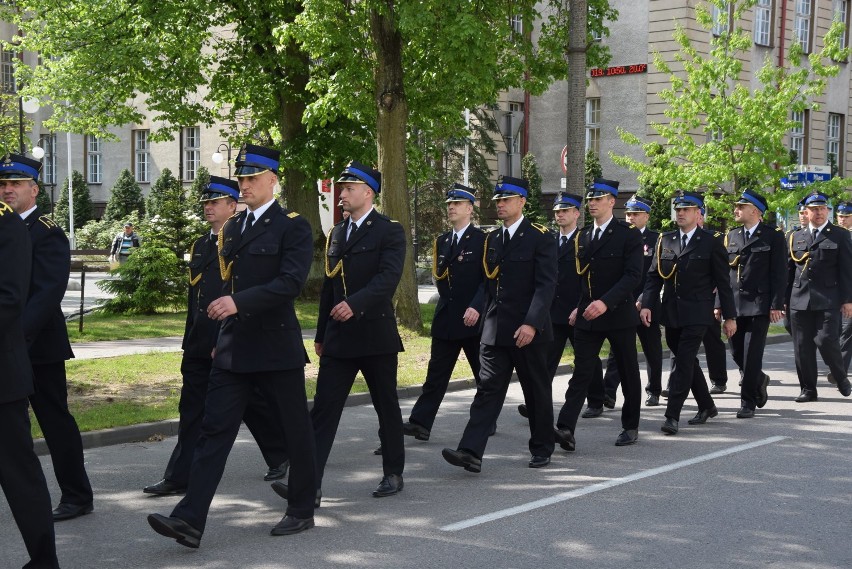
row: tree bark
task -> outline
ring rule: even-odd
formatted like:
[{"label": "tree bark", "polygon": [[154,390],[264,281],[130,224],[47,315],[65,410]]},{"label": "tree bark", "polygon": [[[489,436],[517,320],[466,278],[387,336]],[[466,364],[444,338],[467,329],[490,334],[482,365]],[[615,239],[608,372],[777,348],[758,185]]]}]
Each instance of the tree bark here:
[{"label": "tree bark", "polygon": [[569,42],[566,52],[568,68],[567,127],[567,156],[566,191],[578,195],[585,195],[585,127],[586,81],[587,25],[588,4],[587,0],[568,0],[570,21]]},{"label": "tree bark", "polygon": [[402,277],[395,295],[397,318],[402,326],[419,331],[422,327],[418,298],[412,240],[407,179],[406,144],[408,109],[404,86],[404,79],[402,59],[402,39],[395,20],[395,0],[385,0],[385,8],[382,13],[374,9],[370,13],[371,35],[376,55],[376,61],[374,73],[375,99],[377,106],[377,133],[378,167],[382,174],[381,207],[386,215],[402,224],[406,238],[406,255]]}]

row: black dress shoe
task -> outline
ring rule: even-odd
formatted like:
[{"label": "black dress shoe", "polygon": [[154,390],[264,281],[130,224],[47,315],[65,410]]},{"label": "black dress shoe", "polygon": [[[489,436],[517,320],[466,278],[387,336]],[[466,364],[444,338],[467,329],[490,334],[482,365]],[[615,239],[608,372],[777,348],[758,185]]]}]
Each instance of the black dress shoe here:
[{"label": "black dress shoe", "polygon": [[374,455],[380,456],[383,454],[383,450],[381,445],[379,445],[373,452]]},{"label": "black dress shoe", "polygon": [[448,448],[444,448],[442,451],[443,458],[449,463],[453,465],[462,467],[469,472],[480,473],[481,471],[481,460],[470,453],[463,450],[455,450]]},{"label": "black dress shoe", "polygon": [[581,416],[584,418],[593,418],[601,416],[603,413],[603,407],[593,407],[587,406],[583,412]]},{"label": "black dress shoe", "polygon": [[194,528],[184,521],[176,517],[168,517],[158,514],[150,514],[147,518],[149,525],[159,534],[176,540],[178,544],[191,548],[198,548],[200,543],[202,532]]},{"label": "black dress shoe", "polygon": [[800,403],[805,402],[818,401],[817,393],[814,391],[803,389],[798,397],[793,400]]},{"label": "black dress shoe", "polygon": [[768,400],[768,394],[767,390],[770,379],[768,375],[764,373],[761,383],[758,389],[758,394],[756,400],[756,404],[758,408],[763,408]]},{"label": "black dress shoe", "polygon": [[[284,499],[288,501],[289,492],[288,485],[284,482],[279,480],[272,483],[271,486],[274,492]],[[314,508],[319,508],[321,504],[322,493],[321,489],[317,489],[314,504]]]},{"label": "black dress shoe", "polygon": [[573,433],[566,429],[564,430],[556,428],[554,430],[555,439],[562,449],[571,452],[575,451],[576,447],[576,442]]},{"label": "black dress shoe", "polygon": [[277,536],[292,535],[315,527],[314,518],[297,518],[286,514],[270,531],[270,535]]},{"label": "black dress shoe", "polygon": [[377,488],[373,491],[372,496],[379,498],[394,495],[402,491],[404,486],[402,475],[392,474],[383,476],[383,478]]},{"label": "black dress shoe", "polygon": [[543,456],[533,455],[530,460],[528,464],[529,468],[541,468],[546,466],[550,464],[551,460],[550,456]]},{"label": "black dress shoe", "polygon": [[157,483],[143,488],[143,493],[157,495],[155,496],[177,495],[186,494],[186,486],[178,484],[168,480],[164,479]]},{"label": "black dress shoe", "polygon": [[614,409],[616,402],[615,398],[605,395],[604,398],[603,404],[606,408],[610,409]]},{"label": "black dress shoe", "polygon": [[278,480],[284,478],[287,474],[289,466],[289,460],[285,460],[283,463],[276,467],[270,467],[264,476],[264,481],[269,481]]},{"label": "black dress shoe", "polygon": [[635,444],[638,440],[638,430],[634,429],[630,429],[626,430],[623,430],[618,437],[615,443],[615,446],[625,446]]},{"label": "black dress shoe", "polygon": [[668,398],[669,396],[669,390],[667,389],[662,389],[661,392],[660,396],[664,398]]},{"label": "black dress shoe", "polygon": [[518,411],[521,416],[525,418],[529,418],[527,407],[524,403],[518,405]]},{"label": "black dress shoe", "polygon": [[413,436],[417,440],[428,441],[430,437],[430,431],[424,427],[415,423],[409,421],[403,424],[403,433],[407,436]]},{"label": "black dress shoe", "polygon": [[727,389],[726,384],[717,383],[715,382],[711,382],[710,394],[719,394],[724,393]]},{"label": "black dress shoe", "polygon": [[755,411],[747,407],[742,407],[737,411],[736,416],[738,418],[753,418],[755,415]]},{"label": "black dress shoe", "polygon": [[700,424],[704,424],[710,418],[716,417],[718,415],[718,411],[715,406],[708,409],[702,410],[697,413],[693,418],[688,420],[688,424],[693,425]]},{"label": "black dress shoe", "polygon": [[93,512],[93,505],[91,502],[87,504],[81,505],[60,502],[56,508],[52,512],[53,522],[73,519]]},{"label": "black dress shoe", "polygon": [[661,431],[669,435],[674,435],[678,433],[678,421],[672,418],[667,417],[664,423],[661,427]]},{"label": "black dress shoe", "polygon": [[645,404],[650,407],[653,406],[658,406],[659,404],[659,396],[654,394],[648,394]]},{"label": "black dress shoe", "polygon": [[834,378],[832,373],[828,371],[827,375],[827,379],[828,383],[832,385],[836,385],[838,383],[837,382]]},{"label": "black dress shoe", "polygon": [[838,381],[837,386],[840,393],[845,397],[849,397],[852,393],[852,382],[851,384],[848,378],[842,381]]}]

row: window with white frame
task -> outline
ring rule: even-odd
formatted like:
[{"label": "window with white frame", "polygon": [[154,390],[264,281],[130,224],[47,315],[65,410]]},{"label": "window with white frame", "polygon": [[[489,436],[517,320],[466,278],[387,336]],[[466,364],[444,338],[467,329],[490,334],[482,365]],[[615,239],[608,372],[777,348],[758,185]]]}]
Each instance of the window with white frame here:
[{"label": "window with white frame", "polygon": [[40,137],[41,141],[40,144],[44,151],[44,155],[42,159],[42,170],[41,179],[45,185],[56,185],[56,134],[45,134]]},{"label": "window with white frame", "polygon": [[142,183],[146,183],[150,182],[150,150],[148,136],[149,138],[149,130],[133,130],[134,173],[136,181]]},{"label": "window with white frame", "polygon": [[92,135],[86,135],[87,164],[87,180],[89,183],[98,184],[102,183],[102,171],[103,167],[102,156],[102,142],[99,137]]},{"label": "window with white frame", "polygon": [[840,48],[843,49],[849,44],[849,29],[850,25],[849,16],[850,11],[849,8],[850,0],[834,0],[833,11],[835,21],[839,21],[844,24],[845,28],[840,40]]},{"label": "window with white frame", "polygon": [[806,142],[807,138],[807,111],[792,111],[791,120],[795,123],[790,132],[790,150],[795,153],[797,164],[804,164],[806,157],[805,155],[807,146]]},{"label": "window with white frame", "polygon": [[754,9],[754,31],[753,40],[755,44],[763,46],[772,46],[772,17],[774,0],[757,0]]},{"label": "window with white frame", "polygon": [[517,14],[512,16],[510,20],[510,24],[513,34],[520,36],[523,32],[523,20],[521,14]]},{"label": "window with white frame", "polygon": [[721,7],[714,4],[711,11],[713,24],[712,32],[714,36],[719,36],[729,31],[731,12],[728,2],[722,2]]},{"label": "window with white frame", "polygon": [[[513,145],[512,154],[519,154],[521,153],[523,137],[523,128],[521,128],[516,135],[513,140]],[[509,110],[513,112],[518,112],[523,113],[524,109],[523,103],[511,102],[509,104]]]},{"label": "window with white frame", "polygon": [[184,168],[183,177],[184,181],[192,181],[194,180],[200,164],[200,127],[186,127],[184,130],[183,150],[184,154]]},{"label": "window with white frame", "polygon": [[842,147],[843,121],[843,115],[836,113],[829,113],[828,118],[826,137],[826,160],[827,164],[833,164],[837,169],[837,175],[843,175],[841,161],[843,156]]},{"label": "window with white frame", "polygon": [[796,11],[794,24],[796,39],[805,53],[811,53],[812,37],[812,22],[813,0],[796,0]]},{"label": "window with white frame", "polygon": [[600,152],[600,133],[601,111],[601,102],[600,98],[590,98],[586,100],[585,127],[585,152],[592,150],[598,157]]},{"label": "window with white frame", "polygon": [[3,49],[0,53],[0,81],[2,81],[2,91],[6,93],[17,93],[17,86],[14,73],[14,64],[15,54],[9,50]]}]

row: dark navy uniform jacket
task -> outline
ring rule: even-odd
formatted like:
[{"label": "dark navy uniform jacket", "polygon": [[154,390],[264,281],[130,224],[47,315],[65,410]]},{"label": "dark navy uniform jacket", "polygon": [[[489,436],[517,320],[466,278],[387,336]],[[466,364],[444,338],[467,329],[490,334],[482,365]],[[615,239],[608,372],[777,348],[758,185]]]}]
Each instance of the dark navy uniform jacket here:
[{"label": "dark navy uniform jacket", "polygon": [[[393,297],[402,274],[406,248],[404,231],[401,225],[373,209],[361,222],[349,240],[345,239],[348,221],[337,223],[329,233],[326,254],[326,274],[321,293],[317,331],[315,341],[323,344],[323,356],[346,358],[395,353],[403,350],[397,326],[393,304]],[[355,315],[348,320],[340,323],[330,317],[331,310],[345,299]]]},{"label": "dark navy uniform jacket", "polygon": [[569,325],[568,320],[571,313],[578,305],[580,293],[580,283],[576,268],[574,238],[579,229],[575,228],[566,245],[561,247],[559,245],[562,237],[560,233],[556,233],[557,253],[557,279],[554,297],[551,307],[551,316],[552,324],[565,326]]},{"label": "dark navy uniform jacket", "polygon": [[60,305],[67,289],[70,270],[70,246],[64,231],[47,216],[43,216],[37,207],[25,220],[32,244],[32,271],[28,298],[23,318],[24,331],[32,364],[54,363],[73,358],[64,316]]},{"label": "dark navy uniform jacket", "polygon": [[774,228],[760,221],[746,242],[744,227],[737,227],[727,233],[726,245],[730,270],[730,280],[738,316],[749,316],[768,315],[770,310],[783,310],[787,276],[787,256],[784,235],[780,228]]},{"label": "dark navy uniform jacket", "polygon": [[251,227],[241,234],[246,211],[241,212],[228,220],[220,232],[219,244],[223,273],[223,295],[231,295],[239,312],[221,323],[213,366],[238,373],[245,373],[295,369],[304,366],[307,360],[300,327],[294,308],[294,300],[301,292],[307,279],[313,255],[313,240],[310,224],[296,213],[285,210],[275,201]]},{"label": "dark navy uniform jacket", "polygon": [[0,371],[0,404],[24,399],[33,393],[32,369],[28,356],[22,321],[29,283],[32,258],[30,240],[26,226],[19,216],[5,202],[0,202],[0,256],[7,268],[0,272]]},{"label": "dark navy uniform jacket", "polygon": [[223,283],[219,263],[216,236],[207,233],[195,241],[190,249],[188,306],[187,317],[182,345],[184,356],[196,358],[211,358],[211,353],[216,344],[219,327],[219,322],[208,317],[207,312],[208,305],[223,294]]},{"label": "dark navy uniform jacket", "polygon": [[724,319],[733,318],[737,315],[730,283],[727,254],[721,234],[697,227],[685,250],[681,251],[680,234],[679,230],[663,233],[659,238],[643,295],[642,306],[653,311],[660,304],[659,293],[663,290],[662,304],[660,313],[662,324],[669,327],[679,328],[694,325],[711,325],[714,320],[714,308],[716,301],[714,290],[718,290],[718,300]]},{"label": "dark navy uniform jacket", "polygon": [[549,231],[543,226],[534,225],[525,217],[516,230],[506,249],[502,245],[502,227],[488,234],[485,246],[486,300],[485,316],[482,320],[482,344],[494,346],[515,346],[514,334],[521,325],[529,325],[538,330],[532,343],[550,342],[553,338],[550,311],[556,284],[556,243]]},{"label": "dark navy uniform jacket", "polygon": [[788,278],[787,287],[790,308],[796,310],[825,310],[838,309],[843,304],[852,302],[852,240],[848,231],[829,222],[814,241],[809,227],[795,231],[788,238]]},{"label": "dark navy uniform jacket", "polygon": [[[639,322],[638,313],[635,306],[635,288],[641,283],[643,263],[643,250],[641,233],[635,226],[613,218],[598,240],[593,241],[594,224],[590,224],[582,229],[575,239],[575,252],[579,266],[581,291],[575,327],[588,330],[612,330],[637,326]],[[607,312],[595,319],[587,322],[581,315],[593,300],[602,300],[607,307]]]},{"label": "dark navy uniform jacket", "polygon": [[654,257],[655,247],[661,233],[649,229],[646,227],[642,234],[643,258],[643,267],[641,280],[639,284],[634,290],[634,296],[636,301],[641,301],[641,297],[647,280],[647,275]]},{"label": "dark navy uniform jacket", "polygon": [[484,276],[482,261],[485,233],[479,228],[469,225],[463,234],[455,250],[452,249],[453,230],[436,237],[434,245],[435,254],[433,259],[435,280],[439,295],[431,330],[431,337],[447,340],[456,340],[480,335],[480,326],[466,326],[463,321],[463,316],[467,308],[474,308],[482,317],[485,297]]}]

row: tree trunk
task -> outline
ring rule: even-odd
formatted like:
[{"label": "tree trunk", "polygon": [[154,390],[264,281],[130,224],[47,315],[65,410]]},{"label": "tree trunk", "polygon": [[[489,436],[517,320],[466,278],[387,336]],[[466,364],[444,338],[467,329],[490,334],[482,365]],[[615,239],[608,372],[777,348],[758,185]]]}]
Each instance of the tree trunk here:
[{"label": "tree trunk", "polygon": [[585,195],[585,126],[586,80],[587,22],[588,4],[587,0],[570,0],[568,4],[570,17],[569,42],[567,49],[568,79],[567,114],[567,160],[566,191],[578,195]]},{"label": "tree trunk", "polygon": [[404,87],[402,57],[402,39],[395,20],[395,0],[385,0],[386,8],[382,14],[372,9],[370,16],[372,40],[376,54],[375,81],[375,95],[377,107],[377,131],[378,167],[382,174],[381,203],[385,214],[402,224],[406,238],[406,256],[402,277],[395,295],[397,317],[402,326],[419,331],[422,327],[418,298],[412,240],[407,179],[406,142],[408,110]]}]

